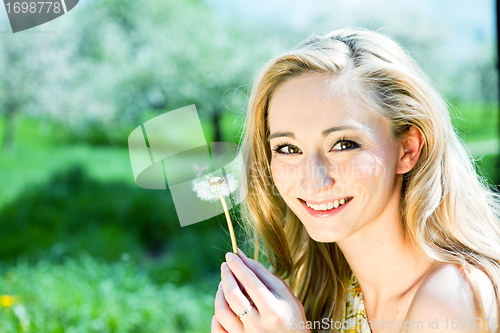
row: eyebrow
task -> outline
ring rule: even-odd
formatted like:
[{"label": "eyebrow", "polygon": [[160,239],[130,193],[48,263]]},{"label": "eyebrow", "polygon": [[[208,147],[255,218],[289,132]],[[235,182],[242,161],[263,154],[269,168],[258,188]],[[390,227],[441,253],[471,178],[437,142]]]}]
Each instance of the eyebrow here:
[{"label": "eyebrow", "polygon": [[291,132],[277,132],[272,134],[268,137],[268,141],[269,141],[274,138],[279,137],[289,137],[295,139],[295,137],[293,133]]},{"label": "eyebrow", "polygon": [[[330,128],[322,132],[322,136],[325,137],[329,135],[330,133],[338,131],[347,130],[362,130],[363,128],[352,126],[347,125],[345,126],[339,126]],[[268,137],[268,141],[269,141],[274,138],[279,137],[289,137],[293,139],[295,139],[294,133],[290,132],[278,132],[272,134]]]},{"label": "eyebrow", "polygon": [[361,127],[351,126],[347,125],[345,126],[341,126],[333,127],[322,132],[322,136],[325,137],[329,135],[331,133],[336,131],[347,130],[363,130],[363,128]]}]

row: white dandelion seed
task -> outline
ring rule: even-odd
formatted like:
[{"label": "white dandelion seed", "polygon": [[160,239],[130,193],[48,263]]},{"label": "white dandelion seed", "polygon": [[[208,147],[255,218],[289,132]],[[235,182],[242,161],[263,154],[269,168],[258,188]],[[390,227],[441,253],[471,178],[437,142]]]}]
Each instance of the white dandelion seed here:
[{"label": "white dandelion seed", "polygon": [[[224,210],[230,234],[234,254],[238,254],[238,250],[234,231],[227,206],[225,198],[235,191],[238,187],[238,181],[230,172],[224,178],[208,174],[193,180],[193,189],[199,198],[204,201],[215,202],[220,200]],[[195,165],[195,170],[200,171],[199,166]],[[201,169],[208,171],[207,167]]]},{"label": "white dandelion seed", "polygon": [[209,166],[205,164],[206,165],[199,165],[195,163],[193,164],[193,168],[198,177],[204,174],[208,174],[209,172]]}]

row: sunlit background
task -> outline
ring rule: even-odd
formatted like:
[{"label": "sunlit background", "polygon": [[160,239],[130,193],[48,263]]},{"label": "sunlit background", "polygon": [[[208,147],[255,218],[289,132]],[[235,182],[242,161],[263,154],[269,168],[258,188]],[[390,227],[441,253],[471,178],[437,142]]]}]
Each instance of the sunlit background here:
[{"label": "sunlit background", "polygon": [[[4,6],[0,9],[0,332],[209,332],[215,292],[219,281],[219,267],[231,245],[223,216],[181,228],[169,192],[142,189],[135,185],[127,147],[128,134],[142,123],[162,113],[196,103],[207,141],[239,142],[249,89],[258,69],[271,57],[296,45],[308,35],[346,26],[359,26],[380,31],[399,41],[431,78],[450,104],[454,124],[468,146],[481,174],[492,184],[498,184],[498,83],[494,2],[489,0],[398,1],[338,0],[327,1],[269,0],[240,1],[218,0],[154,0],[144,1],[112,0],[86,0],[57,20],[16,34],[12,33]],[[236,228],[242,245],[242,230]]]}]

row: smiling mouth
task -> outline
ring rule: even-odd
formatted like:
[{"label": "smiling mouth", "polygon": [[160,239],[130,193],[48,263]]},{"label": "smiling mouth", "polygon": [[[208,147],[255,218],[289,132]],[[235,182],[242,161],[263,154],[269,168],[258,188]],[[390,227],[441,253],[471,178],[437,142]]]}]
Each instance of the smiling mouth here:
[{"label": "smiling mouth", "polygon": [[299,198],[299,200],[306,204],[307,206],[313,210],[318,211],[328,211],[336,209],[340,207],[348,202],[354,198],[352,197],[348,197],[337,200],[339,199],[329,202],[322,203],[320,204],[316,204],[310,203],[304,200]]}]

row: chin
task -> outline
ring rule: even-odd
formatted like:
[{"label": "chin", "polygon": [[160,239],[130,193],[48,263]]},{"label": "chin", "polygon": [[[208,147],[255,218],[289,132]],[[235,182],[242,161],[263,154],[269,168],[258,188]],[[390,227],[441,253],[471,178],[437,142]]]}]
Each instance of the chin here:
[{"label": "chin", "polygon": [[320,238],[315,238],[311,237],[315,242],[320,243],[333,243],[337,240],[334,240],[322,237]]},{"label": "chin", "polygon": [[306,230],[310,238],[317,242],[322,243],[331,243],[339,241],[341,238],[341,236],[330,230],[315,230],[311,232],[306,228]]}]

